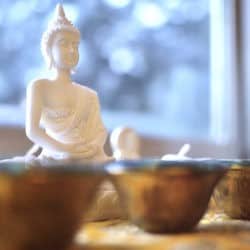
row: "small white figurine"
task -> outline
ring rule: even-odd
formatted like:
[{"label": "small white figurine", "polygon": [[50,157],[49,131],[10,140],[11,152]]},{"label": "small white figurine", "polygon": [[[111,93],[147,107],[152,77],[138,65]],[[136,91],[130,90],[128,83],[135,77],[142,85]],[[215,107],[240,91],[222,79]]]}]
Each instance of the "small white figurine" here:
[{"label": "small white figurine", "polygon": [[49,25],[42,38],[42,52],[50,68],[54,70],[55,74],[54,78],[50,79],[41,79],[35,80],[27,87],[26,133],[30,140],[43,149],[39,157],[43,159],[62,160],[60,161],[76,159],[79,160],[106,161],[111,159],[104,153],[103,147],[107,137],[107,133],[101,119],[98,95],[95,91],[71,81],[71,74],[78,63],[79,57],[78,47],[80,40],[80,33],[66,17],[62,5],[58,4],[55,17]]},{"label": "small white figurine", "polygon": [[161,157],[163,158],[160,159],[165,160],[182,160],[190,158],[185,155],[190,151],[190,144],[184,144],[181,148],[177,154],[167,154]]},{"label": "small white figurine", "polygon": [[133,159],[139,159],[140,157],[140,142],[139,138],[137,134],[132,128],[126,127],[119,127],[114,130],[111,134],[110,138],[110,142],[113,152],[113,156],[116,160]]},{"label": "small white figurine", "polygon": [[[91,208],[89,212],[87,218],[88,221],[96,220],[115,219],[119,218],[120,219],[126,219],[126,215],[120,204],[119,198],[117,194],[118,193],[114,193],[114,189],[112,185],[108,182],[107,182],[102,185],[100,190],[98,194],[98,198],[92,209]],[[110,142],[113,152],[113,156],[116,160],[133,159],[138,159],[140,154],[139,153],[139,137],[133,129],[126,127],[121,127],[115,129],[111,134],[110,138]]]}]

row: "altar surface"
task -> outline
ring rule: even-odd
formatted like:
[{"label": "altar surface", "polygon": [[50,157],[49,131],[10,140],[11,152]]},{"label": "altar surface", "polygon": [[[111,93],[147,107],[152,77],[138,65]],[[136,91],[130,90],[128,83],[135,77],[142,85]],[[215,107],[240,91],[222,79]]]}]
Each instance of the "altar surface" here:
[{"label": "altar surface", "polygon": [[195,229],[191,232],[178,234],[152,234],[144,232],[137,227],[125,221],[110,221],[91,223],[86,224],[79,232],[76,238],[76,245],[69,250],[95,250],[138,250],[142,249],[149,250],[222,250],[250,250],[250,221],[236,220],[230,219],[223,214],[211,214],[207,213],[203,218]]}]

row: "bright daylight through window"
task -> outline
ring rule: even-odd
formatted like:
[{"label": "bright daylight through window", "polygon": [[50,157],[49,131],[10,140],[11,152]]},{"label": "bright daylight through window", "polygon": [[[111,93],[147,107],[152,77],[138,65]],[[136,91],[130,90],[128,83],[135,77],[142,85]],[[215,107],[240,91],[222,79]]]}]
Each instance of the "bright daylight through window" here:
[{"label": "bright daylight through window", "polygon": [[[210,77],[210,61],[209,0],[99,0],[83,1],[62,1],[68,16],[81,31],[82,37],[80,48],[80,62],[73,79],[98,91],[101,103],[103,119],[109,129],[119,125],[128,125],[143,133],[155,135],[181,137],[198,137],[205,138],[209,137]],[[24,124],[25,92],[27,84],[35,77],[42,77],[48,73],[40,51],[40,41],[42,32],[46,27],[48,21],[53,13],[57,1],[42,0],[44,1],[33,0],[27,4],[25,0],[6,1],[2,0],[0,9],[1,55],[0,86],[1,122]]]}]

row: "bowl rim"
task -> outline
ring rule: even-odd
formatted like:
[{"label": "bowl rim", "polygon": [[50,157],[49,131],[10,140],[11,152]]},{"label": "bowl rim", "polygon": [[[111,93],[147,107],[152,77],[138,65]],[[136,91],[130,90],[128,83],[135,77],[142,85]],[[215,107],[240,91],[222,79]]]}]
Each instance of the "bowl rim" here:
[{"label": "bowl rim", "polygon": [[244,158],[246,159],[242,158],[244,159],[237,158],[239,159],[222,159],[222,160],[231,164],[230,172],[232,170],[247,170],[249,169],[250,171],[250,159]]},{"label": "bowl rim", "polygon": [[209,158],[184,159],[176,160],[162,160],[150,158],[135,160],[123,160],[112,162],[108,164],[104,167],[109,174],[117,174],[129,172],[141,172],[147,171],[152,172],[156,170],[164,170],[169,169],[179,172],[179,173],[184,170],[189,170],[189,172],[207,172],[224,171],[228,170],[231,166],[231,162],[225,160],[221,160]]},{"label": "bowl rim", "polygon": [[24,160],[18,160],[6,159],[8,160],[0,161],[0,174],[15,175],[20,175],[32,172],[41,172],[55,174],[67,174],[72,175],[70,174],[85,175],[106,175],[106,171],[104,168],[104,163],[99,163],[93,162],[77,163],[73,162],[69,163],[55,162],[46,165],[41,165],[38,161],[32,162],[27,162]]}]

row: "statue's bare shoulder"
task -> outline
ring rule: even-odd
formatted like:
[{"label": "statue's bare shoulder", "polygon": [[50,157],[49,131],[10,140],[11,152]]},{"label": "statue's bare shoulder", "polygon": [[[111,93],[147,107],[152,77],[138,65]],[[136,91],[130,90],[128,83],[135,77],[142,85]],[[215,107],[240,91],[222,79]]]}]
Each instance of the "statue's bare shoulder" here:
[{"label": "statue's bare shoulder", "polygon": [[90,88],[80,84],[76,83],[73,84],[76,86],[76,87],[79,92],[80,90],[80,94],[83,95],[88,98],[92,99],[96,100],[94,99],[98,99],[98,95],[96,91]]},{"label": "statue's bare shoulder", "polygon": [[27,91],[30,92],[30,91],[33,92],[39,92],[49,87],[47,86],[50,84],[50,80],[43,78],[45,79],[36,79],[32,81],[28,84]]}]

